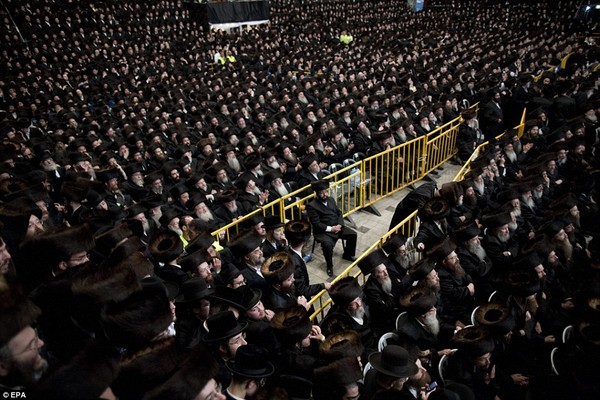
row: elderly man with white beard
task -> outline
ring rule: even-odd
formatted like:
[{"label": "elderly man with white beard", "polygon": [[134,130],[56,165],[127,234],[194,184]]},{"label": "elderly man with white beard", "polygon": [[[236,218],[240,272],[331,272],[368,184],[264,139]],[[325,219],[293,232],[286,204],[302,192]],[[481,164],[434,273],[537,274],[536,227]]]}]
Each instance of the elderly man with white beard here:
[{"label": "elderly man with white beard", "polygon": [[198,193],[194,193],[191,197],[186,204],[186,207],[193,212],[193,216],[199,219],[206,224],[208,228],[211,232],[216,230],[223,225],[221,220],[217,217],[215,215],[207,205],[208,201],[206,197],[202,194]]},{"label": "elderly man with white beard", "polygon": [[336,281],[328,290],[329,294],[334,303],[327,315],[326,319],[335,318],[348,322],[351,328],[359,334],[363,345],[367,354],[375,350],[377,342],[373,331],[371,327],[371,321],[370,312],[363,302],[364,294],[362,289],[355,277],[349,276]]},{"label": "elderly man with white beard", "polygon": [[450,342],[455,330],[455,326],[446,323],[440,320],[437,315],[437,309],[435,305],[437,301],[435,294],[423,288],[414,288],[400,298],[400,305],[406,309],[406,313],[402,314],[399,319],[397,334],[405,345],[413,345],[418,347],[419,358],[426,368],[438,364],[439,359],[442,355],[451,353]]},{"label": "elderly man with white beard", "polygon": [[509,225],[513,223],[510,212],[504,211],[499,213],[484,216],[482,222],[487,227],[486,234],[482,243],[483,248],[486,250],[488,256],[492,261],[493,265],[510,265],[518,254],[519,247],[518,243],[512,238]]},{"label": "elderly man with white beard", "polygon": [[358,265],[364,276],[369,276],[363,287],[364,297],[365,302],[368,306],[371,313],[371,323],[376,335],[379,336],[394,329],[396,317],[400,313],[396,299],[403,292],[403,288],[398,280],[390,278],[385,264],[387,259],[382,249],[377,249],[364,257],[359,261]]},{"label": "elderly man with white beard", "polygon": [[453,232],[453,236],[458,246],[455,251],[460,260],[460,264],[465,271],[470,275],[477,290],[475,294],[476,299],[480,302],[487,299],[493,291],[490,280],[492,273],[492,263],[481,243],[479,236],[481,232],[476,223],[463,226]]}]

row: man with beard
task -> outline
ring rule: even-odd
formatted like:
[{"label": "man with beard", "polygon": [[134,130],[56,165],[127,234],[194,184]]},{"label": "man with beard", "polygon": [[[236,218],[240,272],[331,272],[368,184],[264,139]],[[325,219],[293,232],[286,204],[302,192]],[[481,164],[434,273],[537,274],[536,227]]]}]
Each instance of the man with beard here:
[{"label": "man with beard", "polygon": [[[281,198],[286,197],[290,193],[294,192],[298,188],[296,182],[283,182],[283,175],[279,169],[274,169],[265,174],[264,179],[265,186],[269,189],[269,196],[268,201],[269,203]],[[292,196],[286,199],[286,205],[291,205],[295,200]]]},{"label": "man with beard", "polygon": [[256,235],[248,234],[239,238],[228,246],[231,252],[237,259],[235,266],[241,271],[245,278],[248,286],[265,291],[267,283],[261,269],[262,264],[265,260],[261,248],[262,238]]},{"label": "man with beard", "polygon": [[261,157],[257,152],[253,152],[244,157],[243,163],[245,170],[244,174],[249,175],[256,185],[261,187],[265,185],[263,185],[263,179],[264,173],[262,169],[262,161]]},{"label": "man with beard", "polygon": [[490,93],[491,97],[490,101],[485,104],[482,110],[481,117],[486,140],[492,139],[503,132],[505,128],[504,121],[504,116],[501,103],[502,100],[500,91],[498,88],[494,88]]},{"label": "man with beard", "polygon": [[517,255],[519,248],[518,243],[511,236],[509,226],[512,222],[512,218],[510,212],[505,211],[495,214],[484,216],[482,222],[487,228],[486,234],[482,243],[483,248],[486,250],[488,256],[491,260],[493,265],[501,266],[502,265],[510,265]]},{"label": "man with beard", "polygon": [[367,154],[367,152],[373,144],[373,141],[371,137],[371,132],[363,120],[358,120],[353,124],[354,128],[354,133],[352,136],[352,142],[353,140],[355,150],[362,153]]},{"label": "man with beard", "polygon": [[11,392],[21,392],[28,389],[39,380],[47,369],[48,363],[40,354],[40,350],[44,345],[44,341],[39,338],[38,333],[32,326],[41,313],[40,309],[26,297],[15,287],[10,288],[4,287],[0,293],[0,389],[6,397]]},{"label": "man with beard", "polygon": [[212,232],[218,229],[222,225],[222,221],[217,217],[215,215],[207,205],[208,201],[206,197],[202,194],[198,193],[194,193],[190,199],[186,204],[186,207],[193,212],[193,216],[199,219],[207,225],[209,231]]},{"label": "man with beard", "polygon": [[261,267],[261,271],[267,282],[267,288],[261,298],[266,308],[276,311],[293,307],[297,305],[302,306],[307,310],[310,308],[305,297],[297,294],[294,278],[295,268],[290,256],[286,253],[280,252],[275,254],[266,260]]},{"label": "man with beard", "polygon": [[356,331],[359,335],[364,346],[367,354],[376,348],[375,336],[371,327],[371,323],[370,312],[363,302],[363,291],[355,277],[350,276],[341,279],[334,283],[330,288],[328,292],[334,304],[330,309],[326,318],[339,318],[340,320],[347,321],[351,329]]},{"label": "man with beard", "polygon": [[237,176],[242,170],[242,166],[239,160],[238,160],[235,147],[229,144],[224,146],[220,150],[220,154],[225,157],[225,161],[230,169],[232,170],[233,174]]},{"label": "man with beard", "polygon": [[457,138],[458,156],[463,163],[469,160],[478,144],[483,143],[483,136],[478,128],[478,125],[476,117],[476,112],[473,110],[466,110],[460,115],[464,119],[464,123],[460,125],[459,132]]},{"label": "man with beard", "polygon": [[477,290],[475,296],[479,301],[487,299],[493,290],[491,286],[492,266],[492,262],[489,258],[484,248],[482,247],[479,236],[481,232],[477,224],[473,223],[462,227],[453,232],[453,236],[458,246],[455,251],[460,260],[460,264],[468,275],[472,278]]},{"label": "man with beard", "polygon": [[[504,158],[505,178],[507,182],[514,182],[519,180],[523,177],[522,169],[522,165],[524,157],[521,153],[521,144],[518,138],[517,132],[513,130],[509,132],[500,140],[503,147]],[[528,149],[532,147],[532,144],[525,145]]]},{"label": "man with beard", "polygon": [[242,307],[239,319],[248,323],[247,332],[247,342],[257,344],[269,349],[273,348],[275,344],[275,339],[274,334],[270,326],[270,322],[274,315],[274,311],[266,308],[261,300],[262,296],[262,292],[258,289],[254,289],[246,285],[242,285],[236,289],[239,294],[240,298],[239,302]]},{"label": "man with beard", "polygon": [[149,197],[160,199],[164,203],[166,203],[168,192],[164,189],[163,178],[161,173],[157,171],[147,174],[144,180],[145,184],[149,190]]},{"label": "man with beard", "polygon": [[283,142],[279,147],[279,152],[280,156],[287,166],[291,169],[296,169],[299,162],[297,156],[294,152],[293,147],[287,142]]},{"label": "man with beard", "polygon": [[522,218],[526,221],[528,226],[538,226],[542,222],[543,216],[541,210],[539,210],[533,197],[533,191],[531,185],[528,183],[523,183],[517,186],[521,196],[519,200],[520,200],[520,209]]},{"label": "man with beard", "polygon": [[8,247],[0,235],[0,281],[2,278],[2,276],[8,278],[9,280],[15,277],[16,273],[13,261]]},{"label": "man with beard", "polygon": [[369,362],[373,368],[365,375],[365,383],[362,395],[369,399],[403,399],[402,392],[405,384],[410,376],[419,372],[417,365],[411,360],[409,354],[405,348],[397,345],[388,345],[380,352],[373,353],[369,357]]},{"label": "man with beard", "polygon": [[415,129],[418,134],[418,136],[424,136],[430,133],[433,129],[430,125],[429,116],[429,110],[425,110],[418,114],[417,119],[418,123],[415,127]]},{"label": "man with beard", "polygon": [[58,165],[54,160],[50,152],[46,150],[42,152],[41,156],[39,158],[39,165],[42,169],[48,176],[48,180],[53,186],[55,191],[58,191],[66,172],[65,168]]},{"label": "man with beard", "polygon": [[[298,184],[298,188],[304,187],[323,178],[325,175],[321,170],[316,156],[310,152],[305,158],[301,160],[300,164],[303,169],[298,173],[297,180]],[[311,193],[306,193],[307,195]]]},{"label": "man with beard", "polygon": [[555,246],[557,256],[562,264],[568,269],[572,268],[575,254],[575,249],[564,229],[565,223],[559,219],[552,220],[543,225],[539,230],[542,233],[546,234],[549,238],[551,244]]},{"label": "man with beard", "polygon": [[228,170],[229,169],[226,163],[220,161],[213,164],[210,168],[214,177],[213,187],[218,191],[224,191],[233,188],[233,184],[231,181],[230,176]]},{"label": "man with beard", "polygon": [[355,255],[357,240],[357,233],[353,230],[345,226],[342,214],[335,201],[329,195],[329,180],[320,180],[311,184],[312,189],[316,192],[316,197],[307,206],[307,213],[314,232],[314,237],[316,241],[321,243],[321,245],[326,263],[327,273],[329,276],[333,276],[333,250],[338,239],[345,241],[343,258],[351,262],[355,260],[354,253]]},{"label": "man with beard", "polygon": [[284,231],[284,225],[279,215],[270,215],[264,218],[264,223],[263,227],[266,233],[266,238],[262,245],[263,254],[267,259],[278,252],[285,251],[288,249],[287,242],[288,244]]},{"label": "man with beard", "polygon": [[402,235],[396,234],[389,238],[382,246],[383,250],[387,253],[386,267],[391,279],[398,281],[404,290],[408,289],[413,285],[413,280],[407,272],[414,263],[414,253],[409,253],[407,250],[405,241]]},{"label": "man with beard", "polygon": [[157,226],[153,219],[148,219],[146,216],[147,209],[143,206],[139,204],[135,204],[127,210],[128,218],[139,221],[141,225],[143,230],[140,237],[143,243],[148,244],[151,238],[154,234],[156,230]]},{"label": "man with beard", "polygon": [[397,316],[400,313],[396,299],[404,289],[396,279],[392,280],[389,275],[385,264],[387,258],[382,249],[376,249],[359,261],[358,265],[364,276],[369,276],[363,287],[364,299],[371,313],[371,322],[375,335],[379,336],[394,329]]},{"label": "man with beard", "polygon": [[460,260],[455,251],[456,246],[451,239],[446,239],[430,251],[431,257],[436,263],[440,281],[442,301],[444,305],[444,313],[441,318],[458,326],[468,325],[470,322],[470,317],[471,311],[476,307],[475,296],[475,286],[470,275],[465,272],[461,265]]},{"label": "man with beard", "polygon": [[255,181],[253,175],[250,173],[245,173],[236,180],[235,185],[239,191],[238,200],[242,205],[244,213],[248,213],[264,206],[267,202],[269,194],[267,190],[261,190]]},{"label": "man with beard", "polygon": [[228,224],[235,221],[241,217],[246,214],[242,204],[236,200],[238,195],[236,189],[230,189],[223,191],[217,195],[217,202],[221,204],[215,211],[215,215],[221,220],[223,224]]},{"label": "man with beard", "polygon": [[454,325],[446,324],[438,319],[435,305],[437,301],[436,295],[432,292],[422,288],[414,288],[400,297],[400,305],[406,309],[406,313],[401,314],[397,326],[397,333],[402,341],[408,345],[416,346],[419,350],[419,357],[426,368],[435,365],[441,356],[451,352],[449,346],[455,327]]},{"label": "man with beard", "polygon": [[121,183],[121,189],[127,194],[131,196],[134,201],[139,202],[144,198],[148,196],[149,192],[145,185],[142,166],[138,163],[131,163],[124,169],[128,177],[128,180]]}]

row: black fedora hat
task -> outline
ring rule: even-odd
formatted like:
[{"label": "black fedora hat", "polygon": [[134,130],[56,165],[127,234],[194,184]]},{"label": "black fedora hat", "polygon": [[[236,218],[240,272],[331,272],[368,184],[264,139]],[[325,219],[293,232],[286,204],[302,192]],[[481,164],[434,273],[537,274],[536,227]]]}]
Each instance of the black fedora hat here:
[{"label": "black fedora hat", "polygon": [[388,345],[380,352],[374,353],[369,356],[369,361],[376,370],[386,375],[401,378],[412,376],[418,372],[418,368],[416,364],[410,360],[409,353],[403,347],[395,345]]},{"label": "black fedora hat", "polygon": [[240,304],[246,312],[253,308],[261,300],[262,294],[261,289],[255,289],[247,285],[243,285],[235,289],[240,293],[241,297]]},{"label": "black fedora hat", "polygon": [[329,180],[325,179],[322,179],[311,183],[311,188],[316,192],[317,192],[329,189]]},{"label": "black fedora hat", "polygon": [[232,311],[222,311],[208,318],[205,325],[208,331],[208,333],[203,336],[202,340],[207,343],[214,343],[226,340],[240,333],[246,329],[247,325],[246,321],[237,321],[234,314]]},{"label": "black fedora hat", "polygon": [[358,263],[359,268],[365,276],[369,274],[377,267],[382,264],[386,264],[387,258],[382,249],[376,249],[370,253],[366,256],[361,259]]},{"label": "black fedora hat", "polygon": [[208,287],[204,279],[199,277],[195,278],[192,278],[183,283],[178,297],[176,299],[176,303],[189,303],[203,299],[204,299],[213,294],[214,294],[214,289]]},{"label": "black fedora hat", "polygon": [[265,378],[273,374],[275,369],[272,363],[269,362],[267,358],[267,350],[259,346],[252,344],[248,344],[239,347],[236,352],[234,359],[227,360],[225,363],[228,370],[232,372],[232,374],[242,377],[256,379]]}]

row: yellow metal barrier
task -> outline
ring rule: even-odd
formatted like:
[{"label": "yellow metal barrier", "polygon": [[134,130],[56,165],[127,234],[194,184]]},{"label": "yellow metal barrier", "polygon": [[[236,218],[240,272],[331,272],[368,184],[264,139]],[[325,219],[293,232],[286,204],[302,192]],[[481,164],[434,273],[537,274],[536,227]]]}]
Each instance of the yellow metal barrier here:
[{"label": "yellow metal barrier", "polygon": [[[414,212],[363,252],[357,259],[331,281],[332,284],[347,276],[353,276],[365,282],[366,278],[362,273],[358,267],[359,262],[374,250],[381,247],[389,237],[398,232],[402,233],[404,237],[414,237],[418,226],[417,209]],[[309,301],[309,304],[314,306],[316,311],[310,316],[311,320],[317,319],[319,322],[325,315],[332,302],[326,290],[322,290]]]},{"label": "yellow metal barrier", "polygon": [[[460,124],[464,121],[459,117],[442,126],[426,136],[420,137],[357,162],[340,169],[327,176],[331,183],[331,195],[337,202],[345,217],[384,198],[421,179],[428,173],[442,164],[456,153],[455,143]],[[307,186],[276,200],[212,233],[217,240],[231,240],[232,236],[239,233],[239,225],[252,216],[260,212],[264,215],[279,214],[282,222],[293,219],[300,219],[307,202],[311,200],[314,195],[305,196],[309,187]],[[478,103],[470,108],[477,110]]]}]

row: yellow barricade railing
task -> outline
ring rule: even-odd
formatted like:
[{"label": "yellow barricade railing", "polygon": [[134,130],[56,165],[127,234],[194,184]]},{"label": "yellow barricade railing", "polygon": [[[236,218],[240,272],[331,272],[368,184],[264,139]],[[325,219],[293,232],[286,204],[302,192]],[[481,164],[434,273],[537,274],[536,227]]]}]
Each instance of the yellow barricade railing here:
[{"label": "yellow barricade railing", "polygon": [[[381,247],[389,237],[398,232],[402,233],[403,237],[413,237],[416,233],[418,224],[417,211],[416,210],[367,249],[351,264],[331,281],[332,284],[347,276],[353,276],[362,280],[363,285],[366,278],[357,266],[361,261],[364,258],[374,250]],[[319,322],[325,315],[325,313],[332,303],[326,290],[322,290],[309,301],[309,305],[313,305],[316,311],[310,316],[311,320],[317,319]]]},{"label": "yellow barricade railing", "polygon": [[[345,217],[386,197],[421,179],[428,173],[445,162],[456,153],[455,145],[459,127],[463,120],[459,117],[442,126],[431,133],[346,166],[327,176],[331,184],[331,195],[337,202]],[[307,186],[270,203],[212,233],[219,240],[229,240],[240,231],[239,225],[258,212],[264,215],[279,214],[282,221],[301,218],[306,204],[314,195],[304,196],[311,189]],[[478,104],[471,107],[477,110]]]},{"label": "yellow barricade railing", "polygon": [[[417,231],[419,225],[418,210],[416,210],[391,230],[385,234],[377,241],[362,253],[359,258],[333,279],[332,283],[336,282],[342,278],[348,276],[353,276],[361,279],[364,283],[365,279],[357,264],[370,253],[377,248],[381,248],[387,239],[396,233],[401,233],[404,237],[409,238],[414,237]],[[309,303],[314,306],[315,310],[311,316],[311,320],[315,321],[320,321],[325,315],[332,302],[328,295],[327,291],[323,290],[312,298]],[[473,154],[457,174],[453,181],[459,181],[463,179],[465,174],[470,170],[470,162],[480,154],[490,142],[485,142],[476,148]],[[524,129],[526,114],[526,109],[524,109],[520,124],[515,127],[521,136]]]}]

